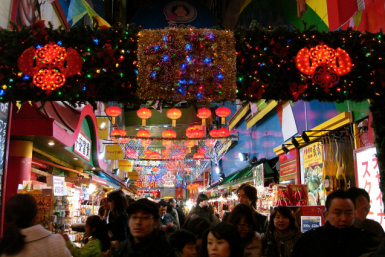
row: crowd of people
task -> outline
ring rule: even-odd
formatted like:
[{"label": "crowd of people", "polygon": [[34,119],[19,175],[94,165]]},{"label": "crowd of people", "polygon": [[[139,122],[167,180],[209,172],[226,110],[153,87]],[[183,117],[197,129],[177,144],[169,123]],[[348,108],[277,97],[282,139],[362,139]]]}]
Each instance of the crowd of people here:
[{"label": "crowd of people", "polygon": [[239,204],[234,207],[232,211],[224,214],[221,220],[209,204],[207,195],[199,193],[195,206],[187,214],[183,207],[179,206],[175,199],[161,200],[157,203],[146,198],[135,200],[128,198],[119,190],[111,192],[102,200],[99,215],[89,216],[84,226],[87,241],[83,247],[78,248],[70,241],[67,235],[55,235],[36,223],[37,205],[33,196],[18,194],[11,197],[5,207],[5,216],[7,226],[0,244],[0,256],[33,256],[46,257],[77,256],[150,257],[241,257],[251,256],[282,257],[334,256],[338,257],[371,256],[376,257],[385,256],[385,234],[380,224],[366,218],[370,209],[370,197],[364,189],[352,188],[346,191],[334,191],[327,197],[324,215],[326,223],[322,226],[302,234],[290,208],[283,206],[273,208],[269,219],[256,211],[257,191],[252,185],[244,184],[238,190]]}]

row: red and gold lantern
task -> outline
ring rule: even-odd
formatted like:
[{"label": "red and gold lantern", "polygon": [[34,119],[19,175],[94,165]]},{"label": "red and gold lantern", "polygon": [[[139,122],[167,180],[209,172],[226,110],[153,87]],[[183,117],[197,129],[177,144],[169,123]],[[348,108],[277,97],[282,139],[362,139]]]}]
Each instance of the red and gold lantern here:
[{"label": "red and gold lantern", "polygon": [[202,125],[205,126],[206,124],[206,119],[212,116],[210,115],[212,114],[210,109],[205,108],[201,108],[199,109],[198,110],[197,117],[202,119]]},{"label": "red and gold lantern", "polygon": [[214,129],[209,132],[210,136],[216,138],[214,137],[218,137],[218,129]]},{"label": "red and gold lantern", "polygon": [[225,124],[225,118],[229,116],[231,114],[231,110],[229,108],[222,106],[224,107],[217,108],[215,111],[216,115],[220,117],[221,117],[221,124]]},{"label": "red and gold lantern", "polygon": [[107,108],[105,112],[106,112],[106,115],[112,117],[112,124],[115,124],[115,117],[119,116],[121,113],[121,109],[119,107],[115,106],[111,106]]},{"label": "red and gold lantern", "polygon": [[160,153],[154,151],[149,157],[151,159],[161,159],[161,157]]},{"label": "red and gold lantern", "polygon": [[162,155],[167,156],[169,156],[171,154],[171,150],[166,148],[167,149],[164,149],[161,151]]},{"label": "red and gold lantern", "polygon": [[171,130],[166,130],[162,132],[162,137],[165,138],[176,138],[177,134],[175,131]]},{"label": "red and gold lantern", "polygon": [[184,144],[188,149],[188,153],[191,153],[191,148],[195,146],[195,141],[193,140],[188,140],[184,142]]},{"label": "red and gold lantern", "polygon": [[228,137],[230,134],[229,130],[226,128],[221,128],[219,129],[218,130],[218,137]]},{"label": "red and gold lantern", "polygon": [[141,140],[141,144],[146,150],[149,145],[151,145],[152,141],[153,140],[148,139],[146,140]]},{"label": "red and gold lantern", "polygon": [[182,112],[178,109],[176,108],[172,108],[168,110],[166,114],[168,118],[172,119],[172,126],[175,127],[176,125],[176,119],[178,119],[182,116]]},{"label": "red and gold lantern", "polygon": [[116,130],[112,130],[110,133],[110,137],[126,136],[124,135],[126,135],[126,131],[122,129],[114,129]]},{"label": "red and gold lantern", "polygon": [[150,109],[143,107],[144,108],[140,108],[137,112],[137,116],[142,119],[142,126],[146,126],[146,119],[149,119],[152,115],[152,113]]},{"label": "red and gold lantern", "polygon": [[136,137],[141,138],[147,138],[151,137],[151,135],[149,131],[147,130],[139,130],[137,133]]},{"label": "red and gold lantern", "polygon": [[202,159],[206,158],[205,157],[203,153],[196,153],[193,155],[193,159],[197,160]]},{"label": "red and gold lantern", "polygon": [[163,146],[167,148],[173,146],[173,141],[169,140],[163,140],[162,143]]},{"label": "red and gold lantern", "polygon": [[145,156],[149,156],[154,152],[148,149],[147,149],[143,151],[143,153]]}]

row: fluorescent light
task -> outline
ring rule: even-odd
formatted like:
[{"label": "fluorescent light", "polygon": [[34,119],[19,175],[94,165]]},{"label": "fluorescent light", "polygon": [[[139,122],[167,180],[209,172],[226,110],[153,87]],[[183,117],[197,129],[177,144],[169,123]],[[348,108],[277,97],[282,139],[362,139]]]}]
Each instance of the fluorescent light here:
[{"label": "fluorescent light", "polygon": [[88,190],[87,190],[89,194],[91,194],[95,191],[96,187],[95,185],[91,183],[88,188]]},{"label": "fluorescent light", "polygon": [[78,158],[76,157],[72,158],[75,160],[78,160]]}]

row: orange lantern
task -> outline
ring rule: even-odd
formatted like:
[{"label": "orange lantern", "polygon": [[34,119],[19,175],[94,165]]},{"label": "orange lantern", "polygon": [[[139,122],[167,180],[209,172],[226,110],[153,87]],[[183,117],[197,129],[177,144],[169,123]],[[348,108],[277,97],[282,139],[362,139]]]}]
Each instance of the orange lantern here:
[{"label": "orange lantern", "polygon": [[218,137],[218,129],[214,129],[209,132],[209,133],[211,137]]},{"label": "orange lantern", "polygon": [[208,140],[206,140],[205,145],[209,147],[210,149],[215,146],[216,142],[216,140],[210,139]]},{"label": "orange lantern", "polygon": [[171,153],[170,149],[164,149],[161,151],[162,155],[167,156],[169,156]]},{"label": "orange lantern", "polygon": [[163,140],[162,143],[163,146],[167,148],[168,147],[174,146],[173,145],[173,141],[169,140]]},{"label": "orange lantern", "polygon": [[146,119],[150,118],[152,115],[152,113],[150,109],[143,107],[144,108],[140,108],[137,112],[137,116],[142,119],[142,126],[146,126]]},{"label": "orange lantern", "polygon": [[151,137],[151,135],[149,131],[147,130],[139,130],[137,133],[136,137],[141,138],[147,138]]},{"label": "orange lantern", "polygon": [[221,124],[225,124],[225,118],[229,116],[231,114],[231,110],[229,108],[222,106],[224,107],[217,108],[215,111],[216,115],[222,118],[221,120]]},{"label": "orange lantern", "polygon": [[186,130],[186,136],[189,138],[202,138],[204,135],[204,131],[199,129],[189,128],[187,129]]},{"label": "orange lantern", "polygon": [[126,131],[122,129],[114,129],[116,130],[112,130],[110,133],[110,137],[123,136],[127,135],[126,134]]},{"label": "orange lantern", "polygon": [[177,135],[175,131],[171,130],[166,130],[162,132],[162,137],[165,138],[176,138]]},{"label": "orange lantern", "polygon": [[203,153],[196,153],[193,155],[193,159],[197,160],[200,159],[204,159],[205,157]]},{"label": "orange lantern", "polygon": [[175,127],[176,125],[176,119],[178,119],[182,116],[182,112],[178,109],[176,108],[172,108],[168,110],[166,114],[168,118],[172,119],[172,126]]},{"label": "orange lantern", "polygon": [[145,156],[149,156],[154,152],[148,149],[147,149],[143,151],[143,154],[147,155]]},{"label": "orange lantern", "polygon": [[201,108],[199,109],[198,110],[197,117],[202,119],[202,125],[205,126],[206,124],[206,119],[212,116],[210,115],[212,114],[210,109],[205,108]]},{"label": "orange lantern", "polygon": [[174,154],[171,156],[173,160],[174,159],[184,159],[184,155],[177,153],[175,154]]},{"label": "orange lantern", "polygon": [[161,159],[160,153],[154,151],[152,154],[150,154],[149,158],[152,159]]},{"label": "orange lantern", "polygon": [[142,171],[143,169],[144,168],[138,165],[136,167],[137,172],[138,171]]},{"label": "orange lantern", "polygon": [[220,128],[222,129],[218,129],[218,137],[228,137],[230,134],[229,130],[226,128]]},{"label": "orange lantern", "polygon": [[141,144],[144,148],[148,149],[147,148],[150,144],[151,146],[152,140],[148,139],[146,140],[141,140]]},{"label": "orange lantern", "polygon": [[193,140],[188,140],[184,142],[184,144],[188,149],[188,153],[191,153],[191,148],[195,146],[195,141]]},{"label": "orange lantern", "polygon": [[162,156],[161,160],[162,159],[169,159],[169,156]]},{"label": "orange lantern", "polygon": [[106,115],[112,117],[112,124],[115,124],[115,117],[119,116],[121,113],[121,109],[119,107],[113,106],[111,106],[107,108],[105,112],[106,112]]}]

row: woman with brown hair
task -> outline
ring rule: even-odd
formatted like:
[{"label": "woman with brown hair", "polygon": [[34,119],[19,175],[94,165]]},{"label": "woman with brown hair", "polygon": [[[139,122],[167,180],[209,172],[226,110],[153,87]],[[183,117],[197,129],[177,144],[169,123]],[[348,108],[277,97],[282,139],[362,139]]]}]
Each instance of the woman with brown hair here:
[{"label": "woman with brown hair", "polygon": [[109,193],[107,197],[108,202],[110,207],[110,211],[112,213],[113,221],[111,219],[107,225],[108,230],[112,233],[112,241],[118,241],[120,242],[127,239],[129,233],[128,230],[128,216],[126,212],[127,206],[127,200],[125,194],[121,190],[117,190]]},{"label": "woman with brown hair", "polygon": [[262,235],[263,252],[263,256],[276,257],[287,257],[291,256],[291,253],[295,244],[302,234],[299,230],[296,224],[295,219],[291,211],[288,207],[284,206],[278,206],[273,209],[271,213],[270,219],[266,233]]}]

